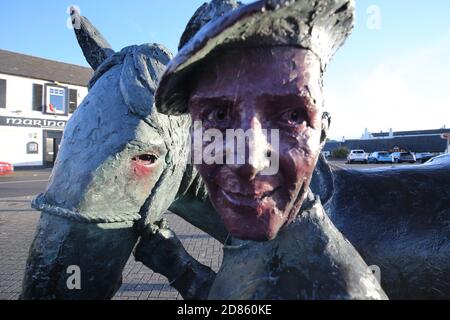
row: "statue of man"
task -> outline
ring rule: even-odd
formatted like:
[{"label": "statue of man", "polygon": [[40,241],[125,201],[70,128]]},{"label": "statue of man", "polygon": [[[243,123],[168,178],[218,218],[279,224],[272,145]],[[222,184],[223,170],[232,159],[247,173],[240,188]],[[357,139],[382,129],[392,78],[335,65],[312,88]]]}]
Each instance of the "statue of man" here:
[{"label": "statue of man", "polygon": [[[204,132],[210,129],[221,132],[250,132],[245,139],[245,161],[239,162],[241,148],[230,147],[228,138],[220,150],[225,150],[224,155],[214,155],[227,161],[203,161],[196,165],[206,184],[211,201],[231,236],[224,250],[224,261],[209,293],[209,298],[216,299],[383,299],[387,298],[374,276],[368,273],[368,267],[353,247],[334,226],[325,213],[319,201],[309,192],[309,185],[314,168],[326,139],[329,118],[323,111],[322,83],[323,73],[331,57],[348,36],[353,26],[354,8],[352,0],[303,0],[285,1],[263,0],[241,7],[206,25],[186,44],[168,66],[156,94],[156,105],[160,112],[172,115],[190,113],[195,126],[200,126]],[[279,138],[276,142],[270,140],[264,130],[277,130]],[[270,173],[270,160],[279,162],[279,170]],[[203,147],[207,147],[210,142],[204,142]]]}]

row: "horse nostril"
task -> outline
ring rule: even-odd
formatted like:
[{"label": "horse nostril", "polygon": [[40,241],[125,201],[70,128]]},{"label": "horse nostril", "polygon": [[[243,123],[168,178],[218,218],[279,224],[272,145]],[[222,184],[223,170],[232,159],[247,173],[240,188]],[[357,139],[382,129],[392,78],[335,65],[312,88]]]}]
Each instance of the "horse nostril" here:
[{"label": "horse nostril", "polygon": [[133,161],[136,161],[144,164],[145,165],[150,165],[155,163],[158,159],[158,157],[152,154],[143,154],[133,158]]}]

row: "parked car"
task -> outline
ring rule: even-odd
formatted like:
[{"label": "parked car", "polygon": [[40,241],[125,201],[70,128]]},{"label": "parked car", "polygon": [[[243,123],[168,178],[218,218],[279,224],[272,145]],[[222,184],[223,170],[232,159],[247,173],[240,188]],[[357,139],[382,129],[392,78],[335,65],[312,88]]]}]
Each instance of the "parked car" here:
[{"label": "parked car", "polygon": [[436,155],[431,153],[427,152],[425,153],[417,153],[415,154],[416,158],[416,161],[423,163],[427,162],[429,160],[435,156]]},{"label": "parked car", "polygon": [[372,153],[368,158],[368,162],[371,163],[394,163],[394,160],[390,153],[389,153],[385,151],[379,151]]},{"label": "parked car", "polygon": [[4,162],[0,162],[0,176],[3,175],[10,174],[14,172],[14,166],[12,164]]},{"label": "parked car", "polygon": [[347,158],[347,163],[350,164],[357,162],[362,163],[368,163],[368,157],[364,150],[351,150]]},{"label": "parked car", "polygon": [[415,163],[416,161],[415,155],[411,152],[396,152],[391,154],[393,158],[395,163],[404,163],[406,162],[411,163]]}]

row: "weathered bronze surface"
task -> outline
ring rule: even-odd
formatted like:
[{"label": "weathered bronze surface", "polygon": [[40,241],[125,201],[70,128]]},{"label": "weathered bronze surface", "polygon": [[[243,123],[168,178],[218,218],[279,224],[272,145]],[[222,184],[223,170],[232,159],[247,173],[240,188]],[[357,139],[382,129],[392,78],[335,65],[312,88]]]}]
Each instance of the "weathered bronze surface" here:
[{"label": "weathered bronze surface", "polygon": [[450,299],[450,293],[450,207],[450,155],[429,163],[420,165],[360,170],[350,170],[328,165],[325,161],[320,161],[313,189],[318,194],[323,192],[322,197],[325,209],[336,226],[350,241],[368,264],[379,266],[381,273],[381,284],[391,299]]},{"label": "weathered bronze surface", "polygon": [[[179,114],[187,111],[186,104],[194,122],[198,122],[204,131],[212,129],[225,133],[229,129],[251,131],[259,140],[245,139],[245,163],[205,163],[196,165],[207,186],[211,201],[231,235],[241,241],[231,239],[225,251],[223,264],[211,288],[208,298],[217,299],[387,299],[385,293],[358,253],[326,216],[319,202],[302,208],[314,169],[325,141],[329,122],[323,111],[322,84],[323,71],[330,58],[341,45],[352,28],[353,4],[348,1],[261,1],[240,8],[204,26],[169,64],[158,89],[156,98],[158,110],[170,114]],[[279,160],[279,170],[271,175],[264,175],[263,171],[268,165],[264,160],[268,154],[275,154]],[[279,130],[279,143],[276,148],[263,133],[263,129]],[[233,148],[233,160],[239,157],[237,148]]]},{"label": "weathered bronze surface", "polygon": [[[260,1],[228,15],[241,5],[232,0],[214,0],[198,9],[179,43],[184,48],[170,65],[159,89],[158,106],[162,111],[177,114],[185,112],[193,92],[198,94],[191,104],[194,119],[209,104],[199,102],[215,94],[213,107],[229,105],[231,93],[239,98],[240,107],[227,111],[227,126],[243,128],[279,128],[282,132],[280,175],[259,179],[252,166],[230,167],[198,166],[210,191],[211,203],[202,180],[193,166],[187,163],[187,137],[191,120],[188,115],[177,117],[161,115],[153,109],[153,98],[159,79],[172,55],[160,45],[131,46],[116,54],[95,27],[84,17],[76,34],[86,59],[96,71],[89,95],[69,122],[51,181],[46,192],[34,201],[34,207],[43,212],[28,260],[22,295],[22,299],[110,299],[120,285],[123,268],[137,242],[135,258],[166,277],[185,299],[215,298],[220,299],[378,299],[386,297],[373,277],[367,273],[367,265],[378,265],[381,270],[381,285],[390,298],[450,298],[449,265],[450,161],[398,169],[355,171],[331,167],[322,159],[316,162],[329,125],[329,118],[322,110],[321,76],[329,59],[348,34],[352,24],[351,1],[292,1],[295,11],[283,6],[286,1]],[[172,211],[224,243],[229,232],[248,241],[229,238],[224,248],[225,260],[215,282],[215,273],[190,257],[171,230],[160,221],[168,207]],[[82,271],[82,290],[67,290],[67,267],[78,265]],[[310,188],[319,196],[327,213],[307,188],[314,169]],[[276,114],[287,121],[275,121],[269,115],[273,109]],[[188,85],[182,85],[187,75],[197,78]],[[222,20],[197,31],[210,21],[223,16]],[[319,31],[334,22],[326,37]],[[241,82],[233,82],[238,68]],[[221,189],[237,197],[223,197]],[[235,31],[223,35],[225,26]],[[274,41],[283,45],[270,49]],[[282,105],[273,103],[281,96]]]},{"label": "weathered bronze surface", "polygon": [[[223,241],[227,231],[213,218],[216,214],[208,205],[205,192],[194,168],[187,164],[188,155],[186,139],[190,124],[190,116],[170,117],[157,113],[153,107],[153,95],[160,76],[171,58],[170,53],[161,45],[143,45],[128,47],[103,59],[92,61],[98,65],[90,84],[90,91],[67,125],[58,156],[47,190],[33,202],[34,208],[43,212],[27,263],[21,299],[110,299],[121,285],[122,270],[141,234],[146,234],[146,227],[159,221],[166,210],[175,202],[174,210],[188,220],[193,215],[193,222]],[[107,43],[97,31],[92,39],[89,30],[95,30],[84,17],[82,29],[77,31],[77,35],[84,34],[80,45],[85,52],[99,49],[91,43]],[[199,293],[189,289],[193,281],[203,281],[203,277],[208,279],[215,274],[203,267],[202,277],[192,278],[190,274],[181,274],[176,280],[187,288],[180,287],[180,291],[185,298],[198,297]],[[81,290],[71,290],[67,285],[69,266],[77,266],[81,271]],[[168,276],[183,263],[194,269],[201,265],[185,255],[179,257],[179,264],[159,271]],[[179,242],[167,240],[166,249],[172,244],[181,254],[184,249],[178,246]],[[197,213],[210,215],[208,219],[197,217]],[[190,210],[197,205],[202,205],[203,210]],[[182,205],[189,201],[188,208]]]}]

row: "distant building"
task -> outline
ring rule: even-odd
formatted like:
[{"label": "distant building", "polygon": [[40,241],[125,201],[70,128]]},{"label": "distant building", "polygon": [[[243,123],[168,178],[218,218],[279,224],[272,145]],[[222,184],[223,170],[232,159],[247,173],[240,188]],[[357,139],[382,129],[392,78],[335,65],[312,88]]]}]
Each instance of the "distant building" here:
[{"label": "distant building", "polygon": [[31,166],[35,167],[53,166],[57,155],[64,128],[71,115],[88,93],[87,84],[93,73],[92,69],[74,65],[6,51],[0,49],[0,161],[12,163],[17,167]]},{"label": "distant building", "polygon": [[325,155],[331,155],[333,151],[343,146],[343,142],[340,142],[332,140],[327,142],[322,151],[324,154]]},{"label": "distant building", "polygon": [[377,151],[386,151],[390,152],[403,151],[409,151],[417,153],[422,153],[426,152],[435,153],[443,153],[448,152],[448,141],[442,138],[442,134],[450,134],[450,129],[442,128],[443,129],[429,130],[405,131],[395,132],[391,129],[389,132],[383,133],[370,133],[366,130],[361,139],[346,140],[341,142],[335,141],[331,141],[326,144],[324,151],[332,152],[334,150],[341,147],[345,147],[350,150],[359,149],[365,150],[365,152],[370,153]]}]

